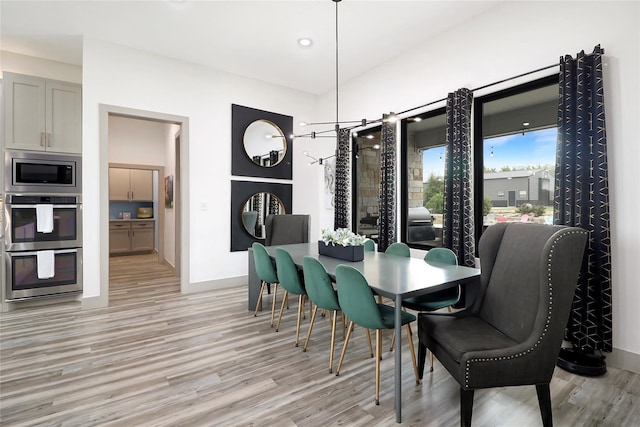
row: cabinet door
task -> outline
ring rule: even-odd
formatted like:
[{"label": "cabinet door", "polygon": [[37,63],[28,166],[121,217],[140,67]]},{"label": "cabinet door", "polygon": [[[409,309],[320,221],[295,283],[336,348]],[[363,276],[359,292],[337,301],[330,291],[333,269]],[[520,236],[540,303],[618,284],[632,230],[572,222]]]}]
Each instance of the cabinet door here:
[{"label": "cabinet door", "polygon": [[131,251],[131,231],[129,223],[121,223],[123,224],[110,225],[109,236],[109,253],[112,254],[123,253],[127,253]]},{"label": "cabinet door", "polygon": [[130,200],[130,169],[114,168],[109,168],[109,199],[112,200],[126,201]]},{"label": "cabinet door", "polygon": [[150,251],[154,249],[154,223],[151,221],[147,222],[136,222],[132,223],[131,251]]},{"label": "cabinet door", "polygon": [[6,149],[21,149],[41,151],[45,150],[46,129],[45,110],[45,80],[35,77],[4,73],[4,80],[5,144]]},{"label": "cabinet door", "polygon": [[82,147],[82,134],[81,136],[82,122],[81,89],[78,85],[68,84],[61,82],[47,82],[46,87],[46,151],[69,153],[81,153]]},{"label": "cabinet door", "polygon": [[131,172],[130,182],[131,200],[140,201],[153,201],[153,172],[150,170],[146,170],[132,169]]}]

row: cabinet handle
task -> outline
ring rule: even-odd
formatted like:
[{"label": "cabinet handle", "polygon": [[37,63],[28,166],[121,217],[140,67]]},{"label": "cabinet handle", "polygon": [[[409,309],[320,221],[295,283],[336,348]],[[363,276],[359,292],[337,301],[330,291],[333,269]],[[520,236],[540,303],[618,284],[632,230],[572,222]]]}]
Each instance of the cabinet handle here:
[{"label": "cabinet handle", "polygon": [[40,132],[40,146],[44,146],[44,141],[45,137],[44,136],[44,132]]},{"label": "cabinet handle", "polygon": [[47,133],[47,141],[46,145],[47,147],[51,147],[51,133]]}]

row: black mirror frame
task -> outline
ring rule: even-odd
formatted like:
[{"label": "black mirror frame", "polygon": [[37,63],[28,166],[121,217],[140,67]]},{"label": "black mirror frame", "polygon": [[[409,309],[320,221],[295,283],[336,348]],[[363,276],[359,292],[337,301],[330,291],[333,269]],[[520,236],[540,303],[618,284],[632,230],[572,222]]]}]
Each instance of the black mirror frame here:
[{"label": "black mirror frame", "polygon": [[[292,179],[292,162],[293,142],[291,137],[293,130],[293,117],[243,106],[232,104],[232,175],[269,178],[286,179]],[[249,125],[258,120],[266,120],[271,122],[280,128],[284,135],[286,148],[284,158],[277,165],[270,167],[264,167],[256,164],[245,152],[243,139],[245,131]]]},{"label": "black mirror frame", "polygon": [[283,205],[286,213],[292,213],[292,185],[266,182],[242,181],[237,181],[231,180],[231,251],[245,251],[255,242],[260,242],[264,244],[264,239],[257,238],[249,234],[244,227],[242,219],[242,213],[246,200],[256,193],[266,192],[274,195],[279,198]]}]

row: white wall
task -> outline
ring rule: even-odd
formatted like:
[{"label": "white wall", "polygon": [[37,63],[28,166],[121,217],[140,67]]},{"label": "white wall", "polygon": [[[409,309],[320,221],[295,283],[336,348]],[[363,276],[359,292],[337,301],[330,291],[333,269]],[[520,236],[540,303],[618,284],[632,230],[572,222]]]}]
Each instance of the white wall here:
[{"label": "white wall", "polygon": [[[247,263],[246,252],[230,252],[230,180],[239,178],[231,177],[231,104],[233,103],[294,116],[294,123],[313,115],[315,98],[307,94],[110,44],[92,39],[85,39],[83,50],[83,151],[85,170],[84,182],[85,196],[84,203],[85,225],[86,229],[103,229],[105,219],[100,210],[100,194],[106,186],[106,176],[100,173],[101,167],[108,161],[106,147],[100,147],[99,105],[103,104],[188,117],[189,124],[187,168],[182,169],[182,176],[188,175],[190,205],[183,209],[183,221],[188,221],[190,229],[189,240],[190,264],[181,268],[188,268],[189,283],[184,287],[187,291],[199,289],[201,284],[214,284],[235,278],[245,281]],[[106,259],[98,236],[85,237],[84,247],[85,261],[85,297],[99,296],[99,280],[100,260]],[[302,149],[296,144],[294,148],[294,188],[293,213],[313,213],[317,210],[318,198],[296,190],[305,187],[305,172],[297,165],[304,164]]]},{"label": "white wall", "polygon": [[[443,34],[429,43],[340,86],[341,119],[379,118],[383,112],[408,110],[446,97],[447,93],[463,87],[471,89],[557,63],[560,56],[567,54],[574,56],[581,50],[590,53],[597,43],[605,49],[605,104],[607,124],[611,222],[613,301],[613,344],[615,349],[635,355],[634,368],[639,373],[640,337],[636,326],[639,320],[640,292],[638,281],[640,274],[640,222],[637,218],[640,207],[637,166],[639,158],[640,122],[639,95],[640,14],[638,2],[505,2],[461,28]],[[329,93],[319,101],[319,113],[329,117],[334,108],[334,94]],[[507,86],[502,85],[476,94],[481,95]]]},{"label": "white wall", "polygon": [[[175,138],[180,130],[180,125],[171,124],[167,126],[165,138],[166,142],[165,147],[165,176],[174,176],[174,208],[165,208],[163,196],[159,202],[159,209],[164,209],[164,221],[165,225],[162,231],[164,234],[164,259],[172,266],[176,267],[176,213],[178,196],[179,186],[179,179],[176,173],[176,147]],[[160,177],[160,180],[164,180],[164,177]]]},{"label": "white wall", "polygon": [[159,165],[163,166],[167,163],[166,154],[169,128],[173,125],[154,121],[134,119],[126,117],[109,116],[109,136],[108,159],[109,163],[135,164],[142,165]]}]

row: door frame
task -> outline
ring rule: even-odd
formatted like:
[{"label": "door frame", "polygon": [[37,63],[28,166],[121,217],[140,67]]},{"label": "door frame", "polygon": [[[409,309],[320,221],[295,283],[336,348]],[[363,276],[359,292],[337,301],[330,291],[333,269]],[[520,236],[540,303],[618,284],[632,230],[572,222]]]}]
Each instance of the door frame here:
[{"label": "door frame", "polygon": [[[109,161],[108,157],[109,139],[109,116],[111,115],[180,125],[180,150],[179,157],[180,165],[176,165],[176,172],[189,170],[189,121],[188,117],[111,105],[99,104],[99,125],[100,133],[99,137],[100,155],[99,167],[101,172],[101,187],[107,187],[107,191],[101,191],[100,199],[100,295],[92,301],[87,303],[87,308],[108,306],[109,296],[109,261],[108,234],[109,220],[108,209],[109,205],[108,184],[108,173]],[[189,222],[178,219],[189,217],[189,178],[188,173],[180,176],[178,180],[180,199],[174,203],[180,212],[180,217],[176,217],[176,225],[179,229],[180,240],[176,240],[176,247],[180,246],[180,257],[176,256],[176,270],[179,274],[181,292],[184,293],[189,282],[188,268],[182,268],[189,265],[189,250],[190,246],[189,235]]]}]

